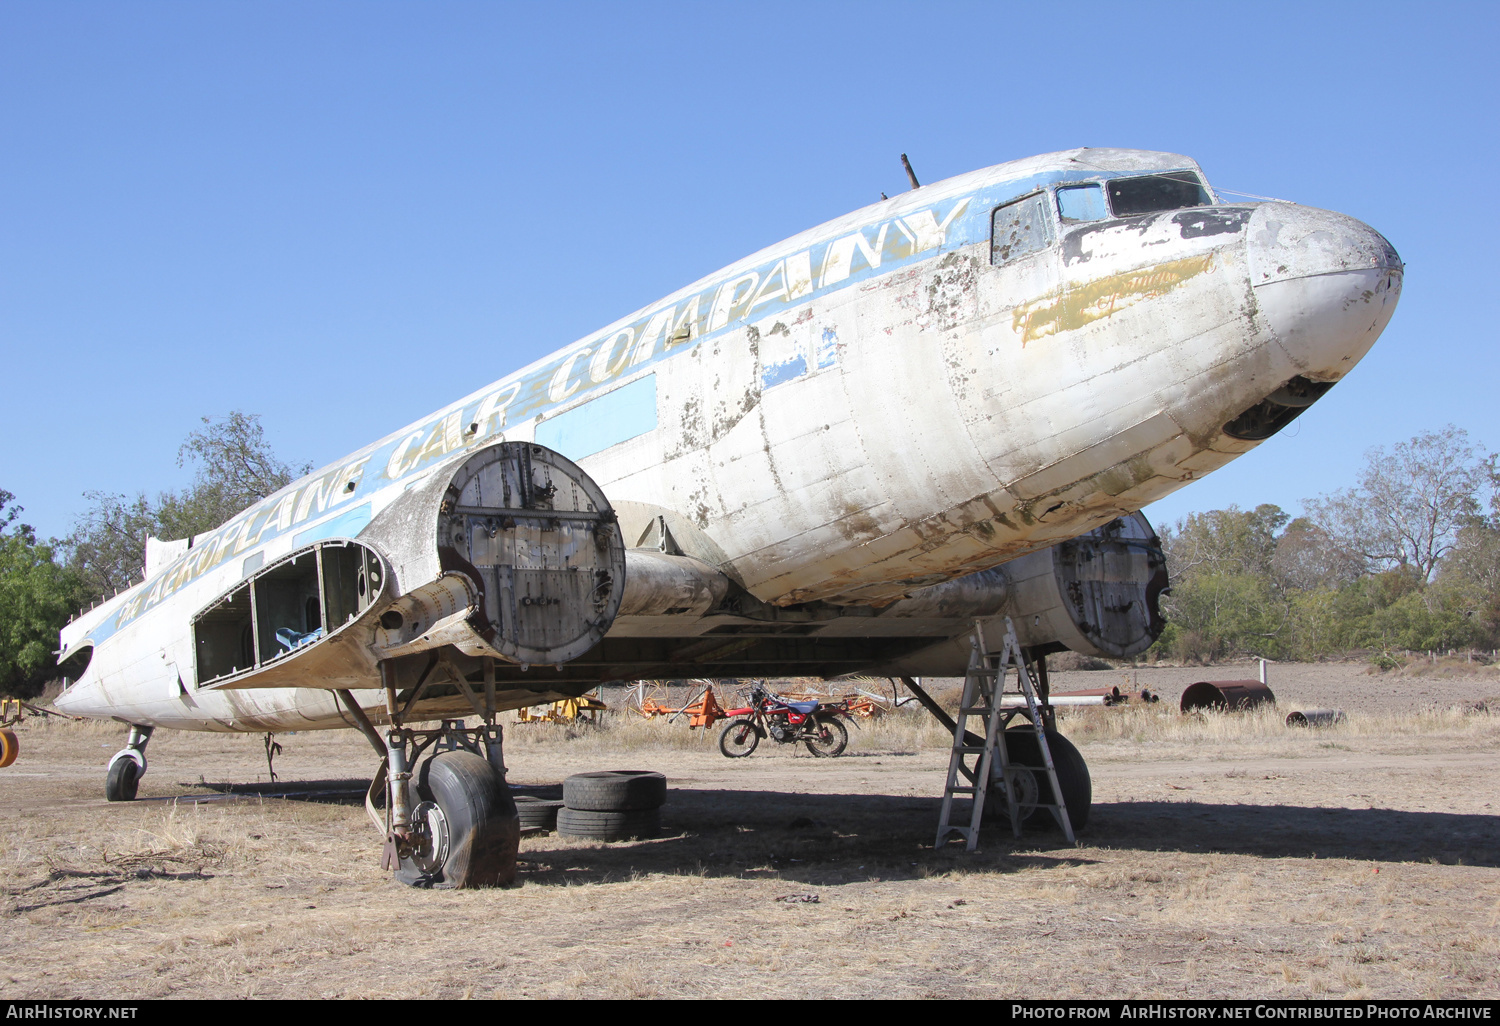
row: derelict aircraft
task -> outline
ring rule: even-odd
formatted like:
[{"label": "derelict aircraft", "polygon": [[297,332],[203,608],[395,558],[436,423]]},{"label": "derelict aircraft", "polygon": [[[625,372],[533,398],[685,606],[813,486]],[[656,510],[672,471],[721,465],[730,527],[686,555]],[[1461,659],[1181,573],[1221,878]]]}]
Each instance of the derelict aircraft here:
[{"label": "derelict aircraft", "polygon": [[204,536],[149,545],[145,580],[75,619],[61,633],[61,660],[72,678],[56,707],[133,726],[107,773],[107,797],[133,799],[153,728],[258,732],[357,727],[381,758],[367,807],[386,839],[386,866],[409,882],[465,887],[513,878],[517,837],[494,713],[578,695],[606,681],[633,679],[963,675],[975,623],[1011,618],[1031,654],[1067,649],[1116,660],[1144,651],[1159,634],[1165,559],[1140,509],[1268,439],[1349,372],[1388,324],[1400,292],[1404,267],[1385,238],[1356,219],[1287,202],[1223,203],[1191,158],[1162,152],[1084,148],[1018,160],[917,188],[763,249],[278,491]]}]

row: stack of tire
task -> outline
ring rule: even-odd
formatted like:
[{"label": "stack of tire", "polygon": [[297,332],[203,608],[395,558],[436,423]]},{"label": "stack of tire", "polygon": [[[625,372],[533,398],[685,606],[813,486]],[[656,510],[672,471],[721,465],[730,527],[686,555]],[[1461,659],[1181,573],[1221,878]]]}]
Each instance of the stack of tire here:
[{"label": "stack of tire", "polygon": [[575,774],[565,780],[563,788],[563,807],[557,812],[557,832],[568,837],[606,841],[654,837],[660,833],[660,808],[666,800],[666,778],[660,773],[649,771],[621,771],[617,770]]},{"label": "stack of tire", "polygon": [[514,799],[522,830],[535,829],[556,830],[559,810],[563,805],[562,800],[549,800],[529,795],[515,794]]}]

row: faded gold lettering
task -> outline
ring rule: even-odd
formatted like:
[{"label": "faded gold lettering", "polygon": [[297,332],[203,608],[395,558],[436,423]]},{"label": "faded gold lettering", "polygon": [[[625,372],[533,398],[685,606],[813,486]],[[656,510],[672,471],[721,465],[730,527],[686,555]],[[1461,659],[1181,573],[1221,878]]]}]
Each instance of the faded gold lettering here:
[{"label": "faded gold lettering", "polygon": [[[633,329],[626,329],[617,333],[606,342],[599,345],[589,365],[590,380],[594,383],[600,383],[620,373],[630,360],[633,337]],[[621,352],[618,360],[613,359],[617,347]]]},{"label": "faded gold lettering", "polygon": [[505,427],[509,404],[518,396],[521,387],[519,383],[512,384],[491,394],[482,400],[471,423],[476,425],[473,437],[482,438]]},{"label": "faded gold lettering", "polygon": [[709,317],[708,330],[714,331],[725,326],[733,317],[734,310],[753,294],[760,279],[758,272],[749,271],[722,285],[718,291]]},{"label": "faded gold lettering", "polygon": [[558,366],[550,382],[548,389],[548,398],[554,403],[562,401],[574,394],[581,386],[581,382],[569,382],[570,377],[577,361],[591,352],[591,347],[581,347],[568,354]]},{"label": "faded gold lettering", "polygon": [[421,438],[421,432],[417,431],[410,434],[397,443],[388,460],[386,476],[392,480],[396,480],[403,476],[407,469],[406,458],[411,446]]},{"label": "faded gold lettering", "polygon": [[1105,277],[1067,288],[1063,291],[1017,307],[1013,310],[1013,328],[1021,337],[1022,344],[1059,332],[1073,330],[1107,317],[1142,300],[1164,295],[1200,274],[1213,269],[1214,253],[1208,253]]}]

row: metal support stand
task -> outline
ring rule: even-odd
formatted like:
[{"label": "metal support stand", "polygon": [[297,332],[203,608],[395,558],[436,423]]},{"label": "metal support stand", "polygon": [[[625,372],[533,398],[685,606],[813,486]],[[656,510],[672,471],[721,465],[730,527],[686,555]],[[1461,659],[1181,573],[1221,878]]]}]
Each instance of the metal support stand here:
[{"label": "metal support stand", "polygon": [[[951,833],[963,837],[968,851],[976,850],[984,807],[992,777],[992,763],[998,754],[1001,781],[1015,838],[1021,837],[1022,808],[1045,808],[1053,813],[1071,845],[1076,841],[1045,735],[1046,709],[1038,700],[1036,689],[1011,622],[1007,616],[1005,641],[999,653],[988,650],[981,623],[976,620],[971,638],[971,656],[959,712],[953,727],[953,742],[935,848],[941,848]],[[1029,767],[1011,761],[1004,730],[1011,717],[1019,713],[1026,717],[1034,734],[1043,765]],[[1033,781],[1043,775],[1050,785],[1052,801],[1026,800],[1021,793],[1024,776],[1030,774]],[[1025,697],[1024,709],[1002,710],[1008,669],[1016,668],[1018,693]],[[954,799],[963,796],[970,798],[970,814],[967,826],[954,819]],[[986,728],[982,740],[964,729],[970,715],[980,717]]]}]

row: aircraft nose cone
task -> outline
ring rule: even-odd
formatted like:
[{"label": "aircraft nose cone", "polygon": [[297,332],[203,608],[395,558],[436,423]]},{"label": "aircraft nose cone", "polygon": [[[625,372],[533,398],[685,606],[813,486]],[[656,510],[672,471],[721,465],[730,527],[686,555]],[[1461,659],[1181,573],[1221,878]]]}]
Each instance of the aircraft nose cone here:
[{"label": "aircraft nose cone", "polygon": [[1378,232],[1358,220],[1334,212],[1282,203],[1265,203],[1255,210],[1248,230],[1248,259],[1250,278],[1258,308],[1272,332],[1303,375],[1315,381],[1333,381],[1342,377],[1369,349],[1389,321],[1401,292],[1403,266],[1395,250]]}]

